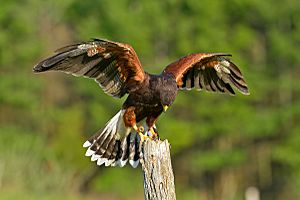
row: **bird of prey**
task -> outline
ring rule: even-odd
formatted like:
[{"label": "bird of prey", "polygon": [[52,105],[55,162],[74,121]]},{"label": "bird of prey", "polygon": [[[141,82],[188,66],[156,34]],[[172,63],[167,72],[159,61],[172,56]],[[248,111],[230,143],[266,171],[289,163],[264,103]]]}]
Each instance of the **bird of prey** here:
[{"label": "bird of prey", "polygon": [[243,94],[248,95],[249,93],[248,87],[241,72],[237,66],[229,60],[230,54],[222,53],[196,53],[183,57],[167,66],[161,73],[156,75],[145,72],[133,47],[127,44],[101,39],[94,39],[90,41],[71,45],[58,49],[54,55],[45,59],[34,66],[33,71],[37,73],[47,71],[60,71],[77,76],[81,76],[94,79],[107,94],[117,98],[120,98],[127,94],[128,95],[121,109],[112,119],[108,121],[104,128],[100,130],[82,145],[87,148],[86,156],[91,156],[91,161],[97,161],[97,165],[114,166],[124,166],[128,160],[134,168],[139,164],[139,148],[141,143],[147,138],[154,139],[158,139],[158,134],[155,124],[158,118],[175,100],[178,90],[189,90],[193,88],[200,90],[204,90],[235,95],[234,87]]}]

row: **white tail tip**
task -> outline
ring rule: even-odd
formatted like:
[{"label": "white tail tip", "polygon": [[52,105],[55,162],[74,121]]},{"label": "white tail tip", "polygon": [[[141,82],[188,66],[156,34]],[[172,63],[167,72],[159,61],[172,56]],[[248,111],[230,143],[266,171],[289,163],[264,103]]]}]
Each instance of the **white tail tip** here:
[{"label": "white tail tip", "polygon": [[107,160],[105,163],[105,165],[106,167],[111,165],[112,164],[114,160]]},{"label": "white tail tip", "polygon": [[85,154],[86,157],[87,155],[87,157],[92,155],[96,152],[94,151],[89,148],[88,148]]},{"label": "white tail tip", "polygon": [[120,163],[120,167],[124,167],[126,164],[128,160],[127,159],[125,160],[121,160]]},{"label": "white tail tip", "polygon": [[92,143],[88,141],[86,141],[83,145],[84,148],[86,148],[92,145]]},{"label": "white tail tip", "polygon": [[130,160],[129,162],[132,167],[135,168],[138,166],[139,162],[139,160],[133,161],[135,160]]},{"label": "white tail tip", "polygon": [[105,158],[99,158],[97,162],[97,165],[100,166],[108,160]]},{"label": "white tail tip", "polygon": [[95,161],[99,159],[101,156],[96,154],[93,154],[91,157],[91,161]]}]

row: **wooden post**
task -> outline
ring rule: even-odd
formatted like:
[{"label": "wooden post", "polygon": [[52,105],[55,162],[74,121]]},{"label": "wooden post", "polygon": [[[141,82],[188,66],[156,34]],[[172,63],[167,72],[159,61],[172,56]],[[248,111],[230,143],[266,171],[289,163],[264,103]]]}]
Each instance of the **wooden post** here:
[{"label": "wooden post", "polygon": [[142,154],[141,162],[144,175],[144,188],[145,200],[176,200],[175,190],[174,177],[171,163],[170,152],[170,145],[167,140],[162,141],[158,141],[146,140],[142,148],[143,156]]}]

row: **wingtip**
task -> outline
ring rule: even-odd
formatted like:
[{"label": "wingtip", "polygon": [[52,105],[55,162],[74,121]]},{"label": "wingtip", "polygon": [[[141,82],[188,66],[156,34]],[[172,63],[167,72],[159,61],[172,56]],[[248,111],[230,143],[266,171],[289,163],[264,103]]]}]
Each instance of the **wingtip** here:
[{"label": "wingtip", "polygon": [[240,87],[238,88],[240,92],[244,95],[248,95],[246,96],[250,95],[250,92],[247,86],[243,87]]},{"label": "wingtip", "polygon": [[90,41],[95,42],[109,42],[111,41],[105,38],[92,38],[94,37],[90,38]]},{"label": "wingtip", "polygon": [[35,74],[36,73],[43,72],[44,71],[42,66],[40,62],[39,64],[35,65],[32,70]]},{"label": "wingtip", "polygon": [[213,56],[225,56],[232,57],[232,54],[228,53],[212,53]]},{"label": "wingtip", "polygon": [[251,94],[249,90],[245,91],[247,92],[243,92],[244,95],[249,96]]}]

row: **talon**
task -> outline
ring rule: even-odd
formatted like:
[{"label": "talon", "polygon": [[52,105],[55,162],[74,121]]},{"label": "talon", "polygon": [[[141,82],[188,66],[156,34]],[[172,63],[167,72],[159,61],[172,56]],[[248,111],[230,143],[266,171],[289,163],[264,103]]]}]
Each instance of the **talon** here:
[{"label": "talon", "polygon": [[144,133],[144,128],[145,127],[141,126],[138,128],[138,132],[143,133]]},{"label": "talon", "polygon": [[133,128],[138,134],[140,138],[140,142],[142,143],[147,139],[151,139],[151,138],[145,135],[144,134],[144,127],[143,126],[137,127],[137,125],[134,125]]},{"label": "talon", "polygon": [[138,132],[138,133],[140,137],[140,141],[142,144],[145,140],[150,139],[152,138],[148,136],[147,136],[140,132]]},{"label": "talon", "polygon": [[152,126],[149,130],[151,133],[153,135],[151,136],[156,135],[156,133],[153,128]]},{"label": "talon", "polygon": [[153,127],[152,126],[149,130],[151,133],[152,134],[151,137],[152,140],[159,140],[159,136],[156,129]]}]

